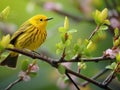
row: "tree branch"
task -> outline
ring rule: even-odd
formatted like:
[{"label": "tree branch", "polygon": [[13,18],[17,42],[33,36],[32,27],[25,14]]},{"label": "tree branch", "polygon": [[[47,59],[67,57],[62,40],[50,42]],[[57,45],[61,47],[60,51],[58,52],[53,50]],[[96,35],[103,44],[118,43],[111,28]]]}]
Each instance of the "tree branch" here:
[{"label": "tree branch", "polygon": [[37,53],[31,52],[26,52],[22,50],[16,48],[10,49],[12,48],[5,48],[8,50],[20,53],[21,54],[25,55],[34,59],[41,59],[41,60],[46,62],[55,67],[57,67],[57,65],[55,64],[62,63],[75,62],[82,62],[80,61],[87,62],[97,62],[102,61],[113,60],[116,58],[112,59],[108,57],[103,57],[105,56],[91,58],[76,58],[69,60],[67,60],[63,59],[62,61],[58,59],[54,59],[49,57],[49,58],[45,56],[41,55]]},{"label": "tree branch", "polygon": [[80,89],[70,76],[67,71],[65,73],[66,75],[74,85],[77,89],[77,90],[81,90]]},{"label": "tree branch", "polygon": [[[38,54],[31,52],[26,52],[22,50],[16,49],[18,48],[12,48],[14,49],[7,48],[7,50],[8,50],[20,53],[21,54],[28,56],[34,59],[39,59],[48,63],[52,66],[56,68],[58,68],[58,64],[60,63],[59,59],[55,59],[46,57],[37,53]],[[85,76],[75,72],[65,67],[66,72],[71,74],[75,76],[83,79],[91,83],[92,83],[97,86],[104,89],[111,90],[113,89],[110,88],[106,85],[101,84],[101,83],[89,78],[88,78]],[[80,62],[80,60],[83,61],[92,61],[96,62],[100,61],[104,61],[104,59],[109,59],[111,58],[107,58],[102,56],[103,57],[90,58],[92,59],[81,58],[79,61],[77,57],[77,60],[75,59],[70,60],[70,62]],[[67,62],[64,60],[62,61],[60,62]]]},{"label": "tree branch", "polygon": [[95,29],[91,34],[89,38],[88,39],[88,40],[92,40],[91,39],[99,29],[101,25],[98,25]]},{"label": "tree branch", "polygon": [[8,85],[5,89],[6,90],[10,90],[13,86],[22,81],[22,78],[20,78],[16,80]]},{"label": "tree branch", "polygon": [[74,62],[82,62],[80,61],[87,62],[97,62],[102,61],[115,60],[108,57],[101,56],[101,57],[88,58],[76,58],[69,60],[65,60],[65,59],[61,61],[57,61],[57,63],[61,63]]},{"label": "tree branch", "polygon": [[71,70],[66,68],[67,72],[75,76],[83,79],[90,82],[95,85],[106,90],[113,90],[111,88],[106,85],[103,85],[103,84],[92,79],[86,77],[81,74],[75,72]]},{"label": "tree branch", "polygon": [[[105,69],[102,70],[97,74],[90,79],[93,79],[94,80],[98,78],[108,71],[109,70],[105,68]],[[83,87],[84,87],[90,82],[86,81],[81,84]]]},{"label": "tree branch", "polygon": [[5,48],[8,50],[20,53],[21,54],[25,55],[34,59],[39,59],[48,63],[54,67],[56,67],[57,69],[58,65],[53,61],[56,61],[56,59],[49,58],[47,57],[34,52],[30,52],[28,51],[26,52],[22,50],[15,48]]},{"label": "tree branch", "polygon": [[115,72],[113,72],[115,71],[111,72],[103,82],[102,84],[106,86],[107,85],[113,80],[115,76]]}]

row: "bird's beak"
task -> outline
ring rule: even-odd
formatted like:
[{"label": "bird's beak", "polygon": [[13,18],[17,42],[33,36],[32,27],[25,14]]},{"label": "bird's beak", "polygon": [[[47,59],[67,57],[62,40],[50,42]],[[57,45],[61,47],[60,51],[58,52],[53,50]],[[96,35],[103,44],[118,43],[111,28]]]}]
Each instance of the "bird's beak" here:
[{"label": "bird's beak", "polygon": [[53,19],[54,18],[47,18],[46,21]]}]

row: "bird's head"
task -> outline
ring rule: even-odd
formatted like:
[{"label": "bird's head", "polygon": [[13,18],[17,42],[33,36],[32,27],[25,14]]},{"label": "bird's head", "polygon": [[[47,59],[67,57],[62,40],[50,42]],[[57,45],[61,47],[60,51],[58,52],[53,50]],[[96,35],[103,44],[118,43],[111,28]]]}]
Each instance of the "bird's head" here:
[{"label": "bird's head", "polygon": [[43,15],[35,15],[37,16],[33,16],[33,17],[29,19],[29,22],[36,27],[41,28],[46,28],[47,22],[49,20],[54,19],[52,18],[48,18],[47,16]]}]

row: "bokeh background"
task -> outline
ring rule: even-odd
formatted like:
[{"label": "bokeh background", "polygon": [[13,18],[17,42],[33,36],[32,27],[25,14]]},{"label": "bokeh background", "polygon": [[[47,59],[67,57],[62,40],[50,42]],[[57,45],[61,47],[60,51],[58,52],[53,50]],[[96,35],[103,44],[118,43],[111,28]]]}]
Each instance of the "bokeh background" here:
[{"label": "bokeh background", "polygon": [[[70,21],[70,28],[73,28],[78,30],[78,32],[74,34],[73,40],[73,44],[77,39],[81,38],[84,39],[84,38],[88,38],[90,34],[94,29],[96,25],[93,20],[92,16],[92,12],[96,10],[96,9],[101,10],[102,10],[107,6],[105,2],[106,1],[108,1],[112,6],[112,1],[114,1],[114,0],[0,0],[0,13],[5,7],[9,6],[10,8],[10,12],[6,21],[4,22],[0,22],[0,38],[1,36],[9,33],[11,34],[17,30],[22,23],[31,17],[37,14],[43,14],[48,16],[49,17],[53,17],[54,19],[49,22],[47,26],[47,30],[48,34],[47,38],[45,42],[37,51],[50,57],[57,58],[61,57],[59,56],[61,55],[56,55],[56,43],[60,41],[60,35],[58,31],[58,27],[63,26],[65,16],[69,16],[68,17]],[[62,77],[58,72],[58,71],[49,65],[44,62],[40,61],[38,61],[38,62],[40,69],[37,76],[29,81],[27,82],[21,82],[14,86],[11,90],[75,90],[74,86],[70,84],[65,84],[63,80],[60,78]],[[0,66],[0,90],[4,90],[4,89],[8,84],[12,82],[18,78],[19,71],[21,70],[21,64],[22,60],[27,58],[28,59],[32,61],[32,59],[25,56],[20,56],[19,59],[16,69],[11,69],[7,67],[4,67]],[[91,54],[93,55],[91,56],[101,56],[104,50],[105,50],[112,47],[112,38],[113,34],[109,29],[107,32],[106,30],[102,41],[98,42],[97,48],[95,52]],[[88,67],[87,69],[82,71],[82,73],[89,77],[93,76],[95,74],[101,69],[105,68],[106,65],[110,63],[111,62],[101,62],[97,63],[87,63]],[[103,90],[98,87],[94,85],[91,84],[86,87],[80,90]],[[111,84],[112,87],[114,87],[114,90],[119,90],[120,86],[116,79]],[[105,76],[104,74],[102,77],[97,80],[102,80],[106,77]],[[76,63],[72,66],[76,68],[77,67],[74,66],[78,64]],[[120,0],[116,0],[115,1],[119,1]],[[81,78],[80,81],[82,81]]]}]

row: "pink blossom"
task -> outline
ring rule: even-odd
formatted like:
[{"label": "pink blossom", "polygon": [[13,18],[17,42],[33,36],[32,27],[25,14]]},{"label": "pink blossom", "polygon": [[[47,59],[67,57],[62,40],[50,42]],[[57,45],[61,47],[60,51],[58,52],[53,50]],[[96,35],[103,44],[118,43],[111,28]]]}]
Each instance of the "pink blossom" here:
[{"label": "pink blossom", "polygon": [[27,73],[23,71],[21,71],[18,76],[21,78],[22,78],[23,81],[29,81],[31,79],[29,75],[25,74]]},{"label": "pink blossom", "polygon": [[116,18],[112,18],[110,19],[111,25],[113,28],[120,27],[120,23],[119,20],[116,19]]},{"label": "pink blossom", "polygon": [[33,64],[33,67],[31,63],[30,66],[32,66],[32,68],[31,69],[30,73],[31,72],[35,72],[39,71],[39,67],[36,63],[34,66]]},{"label": "pink blossom", "polygon": [[118,47],[117,49],[111,50],[113,49],[108,49],[104,52],[104,56],[109,57],[112,59],[114,59],[116,57],[116,53],[117,55],[120,51]]}]

